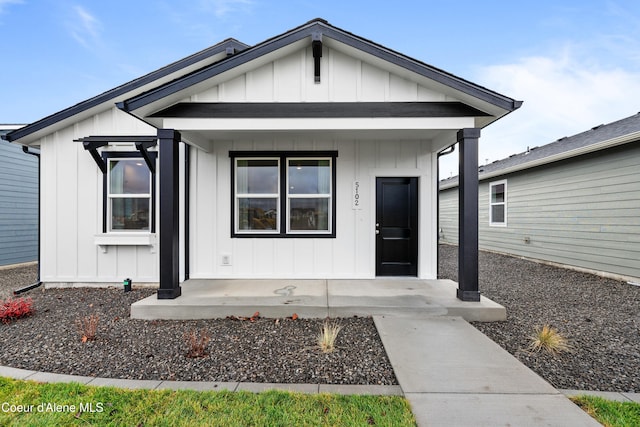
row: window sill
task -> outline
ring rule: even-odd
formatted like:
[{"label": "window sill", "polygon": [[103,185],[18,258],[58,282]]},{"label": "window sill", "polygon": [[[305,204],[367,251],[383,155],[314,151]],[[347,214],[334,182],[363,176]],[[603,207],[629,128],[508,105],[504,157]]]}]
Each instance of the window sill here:
[{"label": "window sill", "polygon": [[115,233],[108,233],[95,235],[94,240],[95,244],[100,247],[103,253],[107,252],[109,246],[149,246],[151,254],[156,252],[157,239],[157,235],[153,233],[147,233],[143,232],[139,233],[133,232],[117,232]]}]

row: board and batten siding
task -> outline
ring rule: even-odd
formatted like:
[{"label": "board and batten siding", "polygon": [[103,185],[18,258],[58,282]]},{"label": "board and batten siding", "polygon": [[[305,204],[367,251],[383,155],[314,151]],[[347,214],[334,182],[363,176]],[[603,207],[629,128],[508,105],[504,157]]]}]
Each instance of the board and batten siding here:
[{"label": "board and batten siding", "polygon": [[[192,184],[190,233],[191,253],[190,278],[217,278],[222,277],[253,278],[375,278],[375,176],[418,176],[420,181],[420,236],[421,276],[435,278],[435,205],[432,174],[433,155],[428,143],[419,141],[396,141],[392,144],[386,141],[280,138],[270,141],[249,141],[245,140],[218,142],[214,153],[192,150],[191,177]],[[296,151],[305,150],[317,151],[338,150],[336,162],[336,201],[336,238],[231,238],[231,205],[232,195],[230,150],[290,151],[294,157]],[[361,209],[352,209],[353,181],[360,181]],[[232,261],[230,265],[223,265],[223,255]]]},{"label": "board and batten siding", "polygon": [[[481,181],[479,193],[479,239],[481,248],[625,277],[640,278],[640,172],[640,143],[634,142],[619,147]],[[458,242],[457,223],[457,187],[440,191],[440,241],[454,243]],[[489,183],[507,179],[507,227],[489,226]]]},{"label": "board and batten siding", "polygon": [[0,266],[36,261],[38,253],[38,161],[36,157],[23,152],[21,146],[0,140]]},{"label": "board and batten siding", "polygon": [[[109,246],[105,253],[96,243],[95,237],[102,232],[102,211],[103,189],[102,173],[90,155],[76,139],[92,135],[154,135],[157,130],[118,110],[114,107],[47,136],[38,141],[41,151],[41,202],[41,280],[45,283],[107,283],[120,282],[129,276],[134,282],[158,282],[158,253],[151,250],[149,246]],[[128,147],[114,147],[109,149],[135,151],[132,145]]]}]

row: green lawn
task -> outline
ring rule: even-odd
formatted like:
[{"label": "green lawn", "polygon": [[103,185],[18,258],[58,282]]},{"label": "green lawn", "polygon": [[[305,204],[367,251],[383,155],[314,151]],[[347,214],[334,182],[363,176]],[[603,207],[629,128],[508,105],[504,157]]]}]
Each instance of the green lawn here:
[{"label": "green lawn", "polygon": [[640,404],[632,402],[620,402],[607,400],[593,396],[579,396],[571,399],[594,418],[606,427],[636,427],[640,426]]},{"label": "green lawn", "polygon": [[327,394],[306,394],[277,391],[271,391],[257,394],[248,392],[208,392],[157,390],[126,390],[109,387],[93,387],[73,383],[69,384],[57,383],[47,384],[9,379],[0,377],[0,426],[98,425],[119,426],[196,426],[201,425],[234,426],[351,426],[381,425],[408,426],[416,425],[407,400],[398,396],[350,396]]}]

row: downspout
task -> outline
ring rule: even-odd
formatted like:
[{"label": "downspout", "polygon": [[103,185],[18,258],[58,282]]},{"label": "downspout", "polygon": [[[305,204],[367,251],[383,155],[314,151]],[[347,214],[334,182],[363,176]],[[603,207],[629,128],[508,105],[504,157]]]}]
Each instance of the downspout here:
[{"label": "downspout", "polygon": [[41,183],[40,177],[41,175],[41,166],[40,153],[35,152],[31,152],[27,146],[22,146],[23,152],[37,157],[38,165],[38,201],[37,205],[38,217],[38,229],[37,233],[38,237],[37,260],[38,265],[37,270],[37,279],[35,283],[23,287],[18,289],[13,292],[14,295],[18,295],[38,287],[42,285],[41,278],[41,257],[40,253],[41,247],[41,213],[40,209]]},{"label": "downspout", "polygon": [[[437,180],[437,184],[436,195],[437,193],[436,202],[436,210],[437,240],[437,248],[439,244],[440,232],[440,206],[439,183],[439,173],[440,165],[439,161],[440,157],[451,154],[455,151],[455,143],[446,148],[437,154],[437,168],[436,172]],[[439,250],[436,250],[436,265],[437,277],[439,272],[438,270],[439,262]]]}]

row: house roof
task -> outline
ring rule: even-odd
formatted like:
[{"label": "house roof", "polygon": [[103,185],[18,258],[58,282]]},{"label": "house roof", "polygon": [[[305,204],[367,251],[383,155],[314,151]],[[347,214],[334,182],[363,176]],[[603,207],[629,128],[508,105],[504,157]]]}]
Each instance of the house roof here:
[{"label": "house roof", "polygon": [[234,39],[228,39],[218,44],[137,79],[108,91],[19,129],[2,136],[6,140],[29,144],[41,137],[70,124],[106,107],[112,108],[115,103],[121,110],[143,118],[136,110],[148,108],[153,102],[160,101],[156,110],[165,108],[177,101],[167,102],[185,89],[282,48],[286,47],[313,37],[325,37],[435,82],[460,94],[463,102],[467,100],[482,101],[492,112],[485,123],[488,123],[520,107],[522,103],[442,70],[331,25],[325,20],[318,18],[270,39],[250,47]]},{"label": "house roof", "polygon": [[[563,137],[551,143],[542,146],[528,148],[525,152],[512,155],[506,158],[479,167],[479,179],[483,180],[542,165],[615,146],[640,140],[640,113],[608,124],[601,124],[581,133],[568,137]],[[458,176],[439,181],[441,190],[458,186]]]},{"label": "house roof", "polygon": [[54,125],[88,110],[114,100],[120,97],[131,93],[164,78],[222,53],[226,53],[228,48],[237,51],[245,49],[249,46],[231,38],[229,38],[215,45],[131,81],[63,110],[2,136],[2,138],[12,142],[29,136],[50,126]]},{"label": "house roof", "polygon": [[184,89],[204,81],[283,47],[318,34],[346,45],[425,77],[468,95],[486,102],[509,112],[519,108],[522,103],[456,76],[447,72],[363,38],[329,24],[325,19],[317,18],[297,27],[240,52],[224,61],[210,65],[120,103],[118,107],[125,111],[130,112],[177,93]]}]

